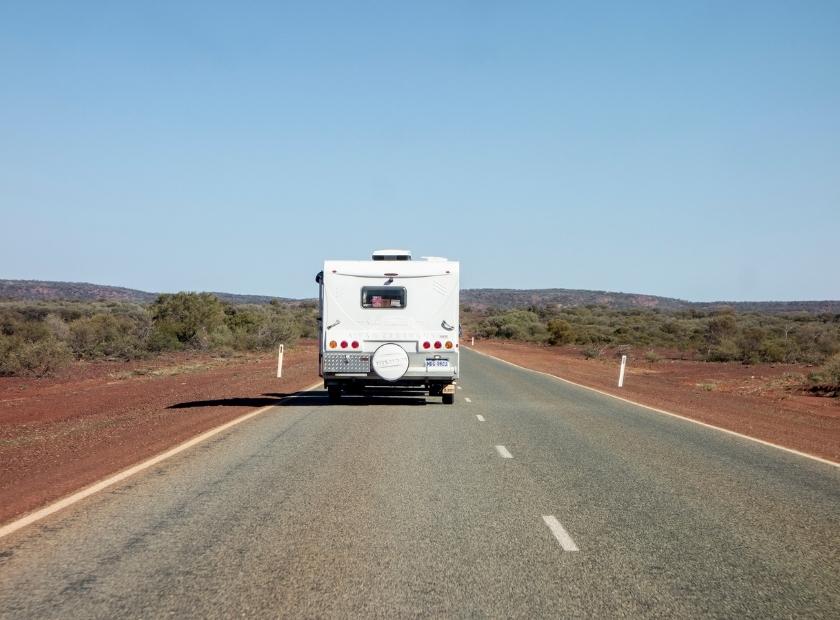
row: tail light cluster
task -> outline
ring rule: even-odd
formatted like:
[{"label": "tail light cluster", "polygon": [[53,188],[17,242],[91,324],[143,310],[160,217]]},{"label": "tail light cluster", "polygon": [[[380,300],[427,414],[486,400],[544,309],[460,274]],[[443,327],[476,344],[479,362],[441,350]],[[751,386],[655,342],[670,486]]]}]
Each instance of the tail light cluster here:
[{"label": "tail light cluster", "polygon": [[[340,343],[335,340],[331,340],[328,345],[330,349],[336,349],[338,348],[345,349],[349,348],[356,349],[360,348],[360,343],[355,340],[349,342],[345,340],[340,341]],[[440,350],[439,349],[444,348],[448,350],[452,349],[455,345],[450,341],[442,342],[437,340],[433,343],[429,341],[422,342],[422,348],[427,350],[432,348]]]}]

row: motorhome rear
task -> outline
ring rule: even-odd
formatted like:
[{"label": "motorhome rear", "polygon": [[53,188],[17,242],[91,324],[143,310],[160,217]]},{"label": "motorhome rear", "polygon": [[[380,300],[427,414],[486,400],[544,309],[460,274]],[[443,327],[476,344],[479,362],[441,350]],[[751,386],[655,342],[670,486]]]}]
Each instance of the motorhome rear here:
[{"label": "motorhome rear", "polygon": [[370,260],[347,261],[327,260],[316,279],[320,286],[320,357],[320,372],[331,399],[336,401],[344,392],[358,392],[372,387],[399,386],[422,390],[433,396],[441,395],[444,403],[452,404],[459,367],[459,263],[438,257],[427,257],[414,261],[407,250],[377,250]]}]

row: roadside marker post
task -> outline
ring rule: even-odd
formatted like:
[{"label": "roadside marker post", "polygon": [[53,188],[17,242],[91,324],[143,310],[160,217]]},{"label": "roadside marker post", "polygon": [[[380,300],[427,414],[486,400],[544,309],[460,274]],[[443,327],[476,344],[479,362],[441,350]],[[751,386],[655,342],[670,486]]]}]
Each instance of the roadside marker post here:
[{"label": "roadside marker post", "polygon": [[472,337],[471,338],[471,346],[474,346],[475,342],[475,340],[474,336]]},{"label": "roadside marker post", "polygon": [[278,357],[277,378],[282,378],[282,369],[284,353],[284,344],[280,344],[279,347]]},{"label": "roadside marker post", "polygon": [[624,380],[627,355],[622,355],[618,383],[618,387],[622,389]]}]

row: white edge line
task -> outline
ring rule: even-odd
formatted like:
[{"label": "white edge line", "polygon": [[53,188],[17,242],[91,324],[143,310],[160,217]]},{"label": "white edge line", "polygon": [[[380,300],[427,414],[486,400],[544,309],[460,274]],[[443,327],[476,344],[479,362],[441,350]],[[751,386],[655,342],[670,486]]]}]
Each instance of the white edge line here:
[{"label": "white edge line", "polygon": [[478,414],[476,414],[476,418],[481,422],[485,422],[486,421],[484,417],[482,415]]},{"label": "white edge line", "polygon": [[561,546],[566,551],[574,552],[579,551],[579,549],[574,541],[565,529],[553,515],[547,515],[542,518]]},{"label": "white edge line", "polygon": [[681,415],[637,402],[588,386],[545,372],[525,367],[470,347],[464,347],[470,351],[529,372],[544,375],[575,386],[621,401],[653,411],[725,433],[793,454],[829,465],[840,468],[840,463],[763,440],[710,424]]},{"label": "white edge line", "polygon": [[[285,401],[297,398],[295,394],[279,399],[277,403],[250,412],[192,438],[164,452],[98,482],[16,520],[0,528],[0,538],[7,536],[25,527],[59,511],[161,462],[255,416],[259,415]],[[310,391],[321,385],[323,381],[319,381],[301,391]]]},{"label": "white edge line", "polygon": [[513,457],[511,453],[507,450],[505,446],[501,445],[496,445],[495,448],[500,456],[507,459],[512,459]]}]

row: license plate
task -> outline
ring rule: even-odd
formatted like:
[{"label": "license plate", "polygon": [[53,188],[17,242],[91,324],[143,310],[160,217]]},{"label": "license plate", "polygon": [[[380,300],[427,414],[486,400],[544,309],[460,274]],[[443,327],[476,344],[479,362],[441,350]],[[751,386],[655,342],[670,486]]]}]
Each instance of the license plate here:
[{"label": "license plate", "polygon": [[426,368],[449,368],[449,360],[443,359],[426,359]]}]

